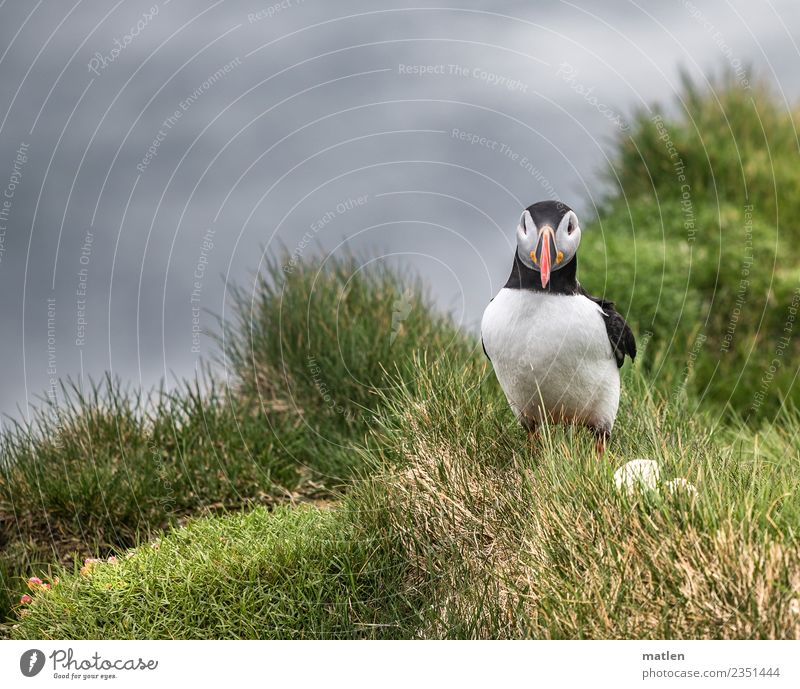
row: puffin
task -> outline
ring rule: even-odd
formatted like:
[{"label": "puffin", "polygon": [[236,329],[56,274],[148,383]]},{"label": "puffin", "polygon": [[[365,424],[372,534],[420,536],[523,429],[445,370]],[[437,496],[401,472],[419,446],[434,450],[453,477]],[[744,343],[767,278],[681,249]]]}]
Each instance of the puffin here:
[{"label": "puffin", "polygon": [[620,369],[627,355],[633,361],[636,355],[636,342],[630,327],[611,301],[588,294],[577,281],[577,252],[582,236],[577,214],[563,202],[547,200],[534,203],[523,211],[516,233],[516,246],[510,277],[485,310],[481,322],[481,338],[484,351],[513,412],[533,443],[538,429],[544,422],[584,426],[594,435],[597,452],[602,456],[611,435],[618,409],[620,392]]}]

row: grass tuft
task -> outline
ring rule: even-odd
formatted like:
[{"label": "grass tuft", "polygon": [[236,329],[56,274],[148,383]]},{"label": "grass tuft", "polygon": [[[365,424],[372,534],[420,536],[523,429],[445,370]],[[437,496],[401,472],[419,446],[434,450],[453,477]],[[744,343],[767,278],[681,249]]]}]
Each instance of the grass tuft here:
[{"label": "grass tuft", "polygon": [[90,563],[81,573],[65,576],[49,590],[38,590],[14,633],[15,638],[59,639],[64,638],[168,639],[173,638],[354,638],[374,636],[377,628],[390,635],[395,625],[381,617],[382,606],[394,583],[392,566],[369,539],[356,538],[353,528],[334,511],[307,506],[298,508],[254,509],[248,513],[198,520],[142,548],[130,551],[113,562]]}]

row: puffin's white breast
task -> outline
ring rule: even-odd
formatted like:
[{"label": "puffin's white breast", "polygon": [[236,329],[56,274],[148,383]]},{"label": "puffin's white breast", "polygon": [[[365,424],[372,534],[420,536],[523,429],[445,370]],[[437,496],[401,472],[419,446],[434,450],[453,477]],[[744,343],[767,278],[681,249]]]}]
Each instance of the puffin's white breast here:
[{"label": "puffin's white breast", "polygon": [[504,288],[486,308],[481,325],[483,342],[498,379],[514,411],[538,422],[545,418],[567,421],[578,421],[610,432],[617,412],[620,391],[619,374],[608,337],[602,312],[599,306],[584,296],[549,294],[536,291]]}]

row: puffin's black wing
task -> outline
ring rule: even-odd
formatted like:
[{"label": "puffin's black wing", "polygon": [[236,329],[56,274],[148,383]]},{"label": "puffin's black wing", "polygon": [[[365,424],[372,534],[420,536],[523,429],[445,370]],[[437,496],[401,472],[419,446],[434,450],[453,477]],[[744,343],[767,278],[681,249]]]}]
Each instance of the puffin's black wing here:
[{"label": "puffin's black wing", "polygon": [[[482,334],[481,332],[481,343],[484,354],[491,363],[491,359],[488,354],[486,350],[485,345]],[[489,303],[490,303],[494,300],[494,296],[490,301]]]},{"label": "puffin's black wing", "polygon": [[489,360],[491,363],[491,359],[489,356],[486,350],[485,346],[482,335],[481,338],[481,342],[483,350],[484,353],[488,361]]},{"label": "puffin's black wing", "polygon": [[579,287],[580,293],[600,306],[603,311],[607,333],[618,367],[622,367],[626,354],[634,361],[636,354],[636,342],[633,334],[625,319],[615,310],[614,303],[588,294],[583,288]]}]

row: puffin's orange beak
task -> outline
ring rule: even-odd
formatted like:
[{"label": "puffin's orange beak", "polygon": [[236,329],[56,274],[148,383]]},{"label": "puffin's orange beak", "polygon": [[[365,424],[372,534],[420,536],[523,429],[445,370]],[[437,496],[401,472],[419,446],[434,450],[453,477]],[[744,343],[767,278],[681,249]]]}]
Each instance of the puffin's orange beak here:
[{"label": "puffin's orange beak", "polygon": [[556,259],[556,248],[552,228],[545,226],[542,230],[539,237],[535,251],[531,252],[531,259],[538,267],[540,271],[541,286],[545,288],[549,282],[552,264]]}]

